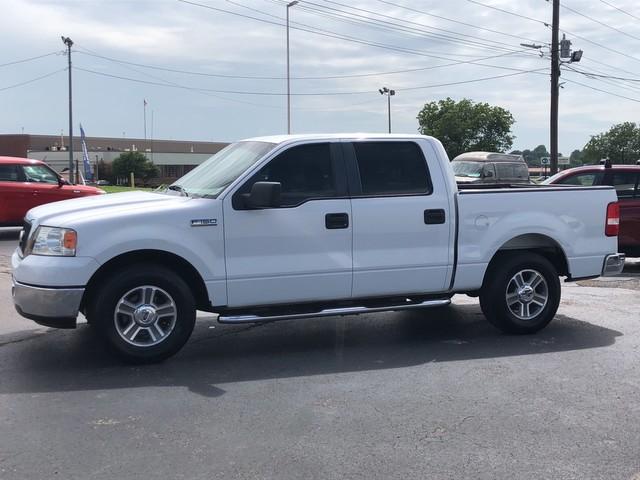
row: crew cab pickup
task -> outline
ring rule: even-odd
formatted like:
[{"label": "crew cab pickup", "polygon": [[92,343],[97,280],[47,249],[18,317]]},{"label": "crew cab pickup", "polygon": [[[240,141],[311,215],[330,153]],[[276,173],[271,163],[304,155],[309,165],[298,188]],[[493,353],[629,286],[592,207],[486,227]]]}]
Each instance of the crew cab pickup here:
[{"label": "crew cab pickup", "polygon": [[570,280],[620,273],[625,257],[617,252],[618,208],[613,187],[494,186],[457,187],[447,154],[438,140],[427,136],[346,134],[261,137],[231,144],[162,192],[134,192],[76,199],[38,207],[28,212],[20,243],[12,257],[14,302],[19,313],[46,326],[72,328],[80,311],[115,351],[129,361],[150,362],[170,357],[186,343],[194,327],[197,309],[217,313],[219,322],[242,323],[446,306],[456,292],[478,296],[487,320],[503,331],[517,334],[537,332],[553,319],[561,299],[560,276]]}]

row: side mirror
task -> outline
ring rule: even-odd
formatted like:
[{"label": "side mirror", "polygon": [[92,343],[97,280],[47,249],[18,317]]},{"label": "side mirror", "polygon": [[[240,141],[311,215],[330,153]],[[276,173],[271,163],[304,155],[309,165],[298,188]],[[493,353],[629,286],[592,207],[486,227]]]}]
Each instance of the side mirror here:
[{"label": "side mirror", "polygon": [[63,187],[64,185],[68,185],[68,182],[61,177],[58,177],[58,183],[59,187]]},{"label": "side mirror", "polygon": [[483,173],[483,177],[486,178],[492,178],[494,176],[492,171],[490,170],[485,170]]},{"label": "side mirror", "polygon": [[280,182],[257,182],[252,185],[250,194],[245,199],[245,205],[251,209],[255,209],[279,207],[281,202],[281,193],[282,187]]}]

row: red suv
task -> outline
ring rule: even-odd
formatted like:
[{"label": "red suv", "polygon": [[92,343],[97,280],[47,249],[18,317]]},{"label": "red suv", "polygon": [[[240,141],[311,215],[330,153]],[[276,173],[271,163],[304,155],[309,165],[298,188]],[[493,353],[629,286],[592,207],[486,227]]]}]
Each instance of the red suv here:
[{"label": "red suv", "polygon": [[93,187],[81,185],[70,185],[46,164],[41,161],[21,158],[0,156],[0,226],[20,226],[27,211],[36,206],[61,200],[105,193],[103,190]]},{"label": "red suv", "polygon": [[618,195],[620,210],[619,251],[623,252],[630,256],[640,256],[640,165],[591,165],[562,171],[543,183],[548,184],[558,184],[583,186],[606,185],[614,186]]}]

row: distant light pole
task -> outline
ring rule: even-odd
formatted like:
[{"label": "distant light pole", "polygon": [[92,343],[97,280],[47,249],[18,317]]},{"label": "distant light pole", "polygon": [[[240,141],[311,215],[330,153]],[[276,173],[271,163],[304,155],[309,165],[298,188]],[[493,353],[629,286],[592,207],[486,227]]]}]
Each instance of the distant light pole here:
[{"label": "distant light pole", "polygon": [[384,88],[379,89],[380,94],[382,95],[386,95],[387,96],[388,104],[388,131],[390,134],[392,130],[391,123],[391,96],[393,96],[396,94],[395,90],[391,89],[387,87],[382,87]]},{"label": "distant light pole", "polygon": [[289,33],[290,29],[289,22],[289,9],[299,3],[299,0],[294,0],[286,5],[286,58],[287,80],[287,133],[291,135],[291,121],[290,80],[290,43],[289,39],[290,35]]},{"label": "distant light pole", "polygon": [[69,108],[68,117],[69,115],[69,183],[74,185],[74,170],[73,147],[73,131],[72,108],[72,84],[71,49],[73,42],[69,37],[62,36],[61,38],[63,42],[67,47],[68,63],[68,86]]}]

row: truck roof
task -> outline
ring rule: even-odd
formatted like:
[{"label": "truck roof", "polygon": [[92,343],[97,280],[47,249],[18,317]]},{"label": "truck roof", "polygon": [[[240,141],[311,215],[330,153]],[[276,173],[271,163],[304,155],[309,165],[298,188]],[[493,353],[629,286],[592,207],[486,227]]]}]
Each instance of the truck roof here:
[{"label": "truck roof", "polygon": [[508,154],[492,152],[476,151],[472,151],[461,154],[454,158],[453,161],[462,161],[493,162],[524,162],[522,155]]},{"label": "truck roof", "polygon": [[19,164],[26,165],[41,164],[44,163],[38,160],[18,157],[0,156],[0,164]]},{"label": "truck roof", "polygon": [[318,140],[353,139],[353,140],[362,139],[432,139],[433,137],[417,134],[395,134],[373,133],[333,133],[331,134],[305,134],[283,135],[279,135],[256,137],[247,139],[246,141],[260,141],[278,144],[293,141]]}]

